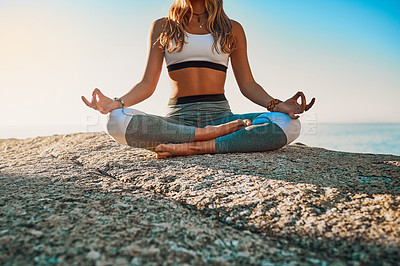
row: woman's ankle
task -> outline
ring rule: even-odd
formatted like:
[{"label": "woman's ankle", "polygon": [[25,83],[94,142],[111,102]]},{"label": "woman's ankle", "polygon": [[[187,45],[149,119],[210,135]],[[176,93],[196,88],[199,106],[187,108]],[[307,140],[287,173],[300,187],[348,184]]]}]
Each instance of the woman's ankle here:
[{"label": "woman's ankle", "polygon": [[215,138],[214,140],[202,141],[188,143],[178,144],[163,144],[159,145],[156,149],[157,154],[157,158],[163,158],[175,156],[179,156],[196,155],[214,153],[216,152],[215,143]]},{"label": "woman's ankle", "polygon": [[250,125],[251,125],[251,121],[247,119],[243,120],[237,119],[239,120],[232,121],[228,123],[215,126],[208,126],[204,128],[196,128],[195,133],[195,137],[194,142],[200,141],[205,141],[215,139],[219,137],[233,133]]}]

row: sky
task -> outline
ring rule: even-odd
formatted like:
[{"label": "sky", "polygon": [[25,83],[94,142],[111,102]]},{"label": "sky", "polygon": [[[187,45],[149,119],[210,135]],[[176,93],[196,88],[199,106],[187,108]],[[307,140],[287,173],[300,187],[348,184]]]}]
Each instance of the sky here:
[{"label": "sky", "polygon": [[[304,123],[373,123],[400,122],[400,2],[384,0],[273,0],[224,0],[226,14],[243,25],[247,37],[249,59],[255,80],[272,96],[283,100],[292,96],[299,90],[303,91],[309,99],[316,97],[316,105],[300,119]],[[171,0],[149,0],[145,1],[127,0],[0,0],[0,126],[15,125],[23,126],[36,125],[83,125],[87,128],[99,124],[104,117],[83,105],[80,95],[90,96],[93,89],[98,88],[111,97],[122,96],[141,79],[146,62],[148,47],[148,31],[153,21],[168,14]],[[156,91],[150,98],[134,107],[148,113],[164,115],[169,97],[169,82],[165,66]],[[241,95],[230,67],[226,85],[226,94],[235,113],[262,112],[263,108],[255,105]]]}]

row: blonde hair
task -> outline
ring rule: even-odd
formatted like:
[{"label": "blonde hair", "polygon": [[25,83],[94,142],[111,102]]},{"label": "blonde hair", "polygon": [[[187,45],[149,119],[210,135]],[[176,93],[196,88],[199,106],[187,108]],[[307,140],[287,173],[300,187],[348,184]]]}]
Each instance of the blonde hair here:
[{"label": "blonde hair", "polygon": [[[163,49],[166,49],[168,52],[181,51],[185,43],[186,29],[193,16],[193,9],[190,0],[175,0],[170,9],[168,18],[166,18],[163,30],[158,39]],[[211,33],[214,39],[213,49],[219,53],[217,44],[220,43],[222,52],[225,53],[230,54],[234,48],[235,44],[235,40],[232,33],[232,25],[230,20],[223,10],[223,0],[205,0],[205,5],[208,18],[206,25],[206,29]],[[171,45],[174,40],[176,45]]]}]

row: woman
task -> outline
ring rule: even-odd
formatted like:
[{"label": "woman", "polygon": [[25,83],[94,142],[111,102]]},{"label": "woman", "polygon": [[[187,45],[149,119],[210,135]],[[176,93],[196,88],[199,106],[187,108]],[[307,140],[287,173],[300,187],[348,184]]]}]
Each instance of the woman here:
[{"label": "woman", "polygon": [[[265,151],[281,148],[296,139],[300,132],[299,114],[310,109],[314,103],[314,98],[308,105],[302,92],[283,102],[270,96],[253,78],[247,56],[246,38],[243,28],[238,22],[229,19],[223,10],[223,0],[175,0],[169,12],[168,18],[158,19],[152,24],[150,49],[146,69],[142,80],[121,98],[112,99],[103,95],[99,89],[93,90],[91,102],[81,96],[86,105],[105,114],[110,114],[107,126],[108,133],[120,143],[142,148],[155,149],[158,158],[180,155],[188,155],[212,153]],[[125,108],[139,103],[151,96],[155,90],[162,68],[164,58],[165,58],[171,82],[171,98],[169,102],[170,113],[165,117],[150,115],[133,109]],[[233,115],[224,94],[224,87],[229,58],[238,85],[243,95],[255,103],[266,108],[271,112]],[[297,102],[300,97],[301,103]]]}]

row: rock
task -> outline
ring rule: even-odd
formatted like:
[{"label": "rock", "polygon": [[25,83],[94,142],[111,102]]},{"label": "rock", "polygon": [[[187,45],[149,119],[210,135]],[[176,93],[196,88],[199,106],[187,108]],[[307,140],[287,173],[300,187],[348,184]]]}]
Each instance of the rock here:
[{"label": "rock", "polygon": [[101,255],[98,251],[92,250],[88,253],[87,252],[86,258],[90,260],[98,260],[101,256]]},{"label": "rock", "polygon": [[33,229],[29,231],[30,233],[31,234],[36,237],[39,238],[41,238],[43,236],[43,232],[41,231],[35,230]]},{"label": "rock", "polygon": [[322,265],[354,263],[359,264],[394,264],[399,261],[400,231],[400,156],[346,153],[308,147],[303,144],[292,145],[273,152],[238,154],[222,154],[173,158],[165,160],[156,160],[153,152],[121,146],[102,133],[87,133],[19,140],[0,140],[0,264],[23,264],[28,257],[40,264],[58,263],[77,264],[89,260],[98,265],[185,264],[256,264],[260,265],[291,264],[313,264]]},{"label": "rock", "polygon": [[7,236],[4,236],[0,237],[0,245],[3,246],[7,246],[9,244],[14,240],[15,240],[15,237],[6,235]]}]

